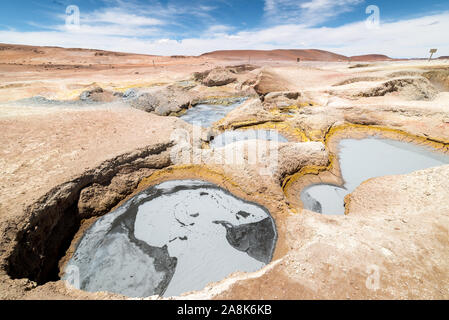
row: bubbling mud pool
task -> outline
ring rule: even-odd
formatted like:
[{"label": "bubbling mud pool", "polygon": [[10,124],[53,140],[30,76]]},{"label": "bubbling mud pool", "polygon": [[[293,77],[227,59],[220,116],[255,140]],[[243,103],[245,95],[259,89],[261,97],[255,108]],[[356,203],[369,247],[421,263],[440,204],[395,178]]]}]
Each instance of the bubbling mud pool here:
[{"label": "bubbling mud pool", "polygon": [[225,117],[228,113],[241,105],[246,99],[242,98],[243,99],[237,99],[235,103],[229,105],[213,104],[199,104],[188,110],[183,115],[179,117],[188,123],[204,127],[209,127],[215,122]]},{"label": "bubbling mud pool", "polygon": [[69,280],[69,270],[77,270],[80,289],[91,292],[104,291],[122,294],[131,297],[146,297],[154,295],[175,296],[189,291],[203,289],[208,283],[222,280],[235,271],[252,272],[260,269],[271,261],[277,240],[277,233],[274,221],[269,213],[265,208],[238,198],[216,185],[198,180],[173,180],[149,188],[141,192],[114,211],[98,219],[85,233],[78,245],[77,249],[65,268],[64,280]]},{"label": "bubbling mud pool", "polygon": [[238,141],[253,140],[253,139],[258,140],[274,141],[279,143],[288,142],[286,138],[280,134],[275,130],[236,130],[234,131],[227,131],[215,137],[210,143],[210,148],[218,148],[223,147],[228,144],[233,143]]},{"label": "bubbling mud pool", "polygon": [[397,175],[410,173],[414,171],[442,165],[449,164],[449,156],[445,154],[437,152],[429,147],[415,145],[408,143],[388,139],[374,138],[361,139],[363,140],[347,139],[341,140],[339,144],[339,152],[338,156],[342,177],[345,182],[343,187],[326,184],[317,184],[306,187],[301,194],[301,200],[305,209],[326,214],[344,214],[345,210],[344,203],[345,196],[352,192],[363,182],[371,178],[390,175]]}]

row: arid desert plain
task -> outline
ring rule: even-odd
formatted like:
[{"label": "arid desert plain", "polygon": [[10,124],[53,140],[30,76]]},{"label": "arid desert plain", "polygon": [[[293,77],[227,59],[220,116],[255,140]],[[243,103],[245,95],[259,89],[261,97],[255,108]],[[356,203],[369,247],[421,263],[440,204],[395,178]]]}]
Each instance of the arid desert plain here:
[{"label": "arid desert plain", "polygon": [[[223,51],[197,56],[153,56],[90,50],[0,44],[0,299],[289,299],[449,299],[449,60],[395,60],[376,55],[348,57],[317,50]],[[111,214],[119,213],[134,198],[149,189],[148,197],[169,197],[178,190],[154,187],[170,181],[204,181],[207,201],[187,205],[182,197],[172,216],[177,229],[165,224],[164,217],[144,218],[134,211],[135,225],[112,223],[105,236],[114,246],[100,241],[101,248],[87,258],[81,242],[94,241],[92,233]],[[249,213],[241,210],[229,220],[215,218],[198,242],[194,222],[200,213],[181,217],[185,207],[206,207],[215,200],[221,211],[240,204],[262,216],[242,226]],[[196,281],[189,268],[214,269],[211,254],[219,255],[222,247],[205,248],[208,241],[213,245],[216,235],[221,235],[231,258],[226,258],[221,265],[233,268],[231,273]],[[333,192],[341,192],[341,213],[324,212],[327,200],[319,201],[303,190],[316,185],[331,187]],[[140,277],[143,265],[133,266],[133,258],[153,260],[153,275],[135,282],[119,283],[122,279],[104,279],[108,273],[130,271],[130,277]],[[375,173],[366,177],[362,174],[397,160],[393,149],[404,154],[393,173]],[[415,155],[439,161],[417,169],[403,164]],[[64,277],[76,261],[83,281],[71,283]],[[283,141],[263,140],[248,133],[277,132]],[[151,240],[140,228],[145,223],[152,231],[169,232]],[[145,282],[154,290],[147,294],[128,294]],[[389,142],[379,152],[369,147],[371,140]],[[246,135],[247,139],[217,140],[223,134]],[[124,232],[116,228],[126,228],[131,242],[124,246]],[[103,268],[103,276],[88,266],[90,262]],[[193,196],[198,184],[180,191]],[[359,179],[350,190],[349,177],[359,174]],[[207,219],[206,208],[197,219]]]}]

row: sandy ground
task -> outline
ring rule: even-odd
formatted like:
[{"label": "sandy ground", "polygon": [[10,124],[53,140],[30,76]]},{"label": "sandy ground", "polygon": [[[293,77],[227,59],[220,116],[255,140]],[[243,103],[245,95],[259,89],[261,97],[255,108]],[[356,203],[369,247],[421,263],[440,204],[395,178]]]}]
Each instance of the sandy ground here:
[{"label": "sandy ground", "polygon": [[[238,77],[237,83],[213,89],[224,93],[235,92],[245,84],[264,96],[263,102],[255,96],[215,125],[212,131],[220,131],[226,128],[277,128],[290,139],[281,149],[280,168],[268,177],[259,175],[261,163],[251,166],[220,165],[213,161],[215,154],[207,154],[200,165],[190,166],[185,161],[167,161],[167,153],[174,148],[173,133],[176,129],[192,130],[191,126],[176,117],[164,117],[132,108],[122,103],[79,105],[38,105],[28,102],[16,104],[10,102],[39,95],[50,99],[76,101],[83,91],[96,85],[112,92],[123,92],[130,88],[144,89],[191,80],[192,73],[248,62],[245,58],[241,60],[219,59],[207,57],[158,57],[110,53],[97,51],[14,46],[0,51],[0,126],[0,235],[0,297],[4,299],[113,299],[122,297],[106,293],[87,293],[66,287],[61,281],[44,281],[40,284],[11,274],[27,274],[26,264],[39,264],[40,258],[25,260],[20,268],[20,248],[34,248],[47,254],[45,242],[37,241],[54,228],[68,199],[80,208],[91,208],[97,214],[103,214],[141,188],[167,179],[195,177],[215,182],[239,196],[266,206],[275,218],[280,238],[273,262],[258,272],[251,274],[236,274],[199,292],[189,293],[182,298],[274,299],[449,299],[449,165],[395,177],[384,177],[370,180],[355,190],[348,201],[346,216],[325,216],[303,210],[296,200],[302,187],[317,177],[326,179],[327,151],[334,151],[330,139],[333,128],[345,127],[344,136],[350,136],[357,131],[382,130],[398,139],[431,145],[446,152],[449,145],[449,89],[441,79],[434,83],[420,76],[427,71],[449,70],[448,61],[369,61],[358,67],[347,62],[308,62],[261,60],[252,62],[259,68]],[[203,141],[189,141],[191,149],[198,151],[205,142],[202,135]],[[269,96],[276,91],[301,93],[293,99],[283,94]],[[202,92],[210,90],[197,84],[193,91]],[[99,199],[112,199],[100,208]],[[282,113],[284,107],[289,107],[293,114]],[[84,218],[95,216],[91,211],[86,211]],[[120,188],[124,180],[127,185],[126,191]],[[30,280],[38,271],[29,271]],[[392,79],[396,81],[393,85],[385,84]],[[51,228],[44,222],[52,220]],[[321,169],[314,173],[311,167]]]}]

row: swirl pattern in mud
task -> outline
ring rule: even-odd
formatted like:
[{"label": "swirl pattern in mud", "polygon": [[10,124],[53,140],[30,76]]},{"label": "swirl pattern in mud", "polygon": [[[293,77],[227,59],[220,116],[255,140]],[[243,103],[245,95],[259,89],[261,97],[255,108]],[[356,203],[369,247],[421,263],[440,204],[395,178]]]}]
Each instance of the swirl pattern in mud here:
[{"label": "swirl pattern in mud", "polygon": [[78,272],[80,288],[87,291],[108,291],[134,297],[143,297],[155,295],[174,296],[189,291],[201,289],[211,282],[220,281],[235,271],[255,272],[271,261],[277,238],[277,234],[273,219],[265,208],[239,199],[213,184],[197,180],[167,181],[143,191],[128,201],[123,206],[99,219],[83,236],[73,256],[66,267],[66,271],[77,268]]}]

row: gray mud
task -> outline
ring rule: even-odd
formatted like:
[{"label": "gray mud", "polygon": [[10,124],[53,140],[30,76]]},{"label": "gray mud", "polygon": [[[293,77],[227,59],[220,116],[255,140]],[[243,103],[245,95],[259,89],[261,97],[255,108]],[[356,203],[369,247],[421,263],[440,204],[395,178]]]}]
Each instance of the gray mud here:
[{"label": "gray mud", "polygon": [[336,186],[325,184],[318,184],[309,186],[304,189],[301,194],[301,200],[305,209],[326,214],[344,214],[345,210],[344,203],[345,196],[352,192],[363,182],[371,178],[390,175],[397,175],[410,173],[419,170],[449,164],[449,156],[438,152],[428,147],[387,139],[373,138],[361,139],[363,140],[345,139],[339,142],[339,160],[342,176],[345,182],[343,188]]},{"label": "gray mud", "polygon": [[[277,234],[274,222],[268,211],[261,206],[239,199],[223,189],[213,184],[197,180],[167,181],[142,191],[119,208],[96,221],[86,232],[80,241],[72,258],[68,263],[65,270],[78,270],[80,289],[92,292],[107,291],[126,295],[132,297],[145,297],[154,295],[175,296],[189,291],[203,289],[208,283],[219,281],[236,271],[251,272],[258,270],[271,261],[277,239]],[[67,273],[62,279],[69,278]]]},{"label": "gray mud", "polygon": [[191,124],[197,125],[205,128],[209,127],[215,122],[225,117],[228,113],[241,105],[246,99],[244,98],[240,98],[235,100],[235,102],[229,105],[215,104],[198,104],[191,108],[187,110],[187,112],[179,117],[187,122]]},{"label": "gray mud", "polygon": [[225,145],[239,141],[256,140],[275,141],[279,143],[288,142],[286,138],[280,134],[275,130],[237,130],[233,131],[227,131],[215,137],[210,143],[211,148],[217,148],[224,147]]}]

